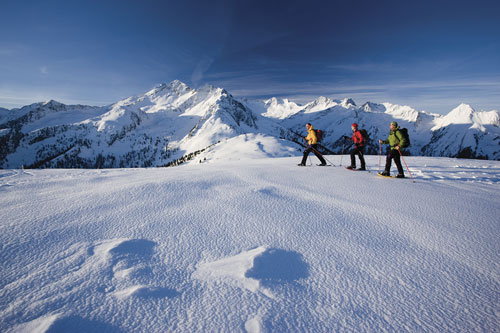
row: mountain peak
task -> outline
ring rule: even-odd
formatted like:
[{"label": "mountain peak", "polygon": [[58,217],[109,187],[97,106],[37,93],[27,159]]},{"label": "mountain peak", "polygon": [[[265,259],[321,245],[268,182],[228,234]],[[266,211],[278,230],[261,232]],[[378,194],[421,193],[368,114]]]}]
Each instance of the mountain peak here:
[{"label": "mountain peak", "polygon": [[462,103],[443,117],[446,121],[450,123],[461,124],[465,124],[472,123],[472,116],[475,111],[469,104]]},{"label": "mountain peak", "polygon": [[356,104],[353,99],[349,98],[344,98],[341,103],[342,106],[346,108],[353,107],[357,106],[356,105]]},{"label": "mountain peak", "polygon": [[190,88],[186,84],[179,80],[174,80],[168,84],[168,87],[173,90],[180,91],[189,90]]},{"label": "mountain peak", "polygon": [[361,109],[365,111],[366,112],[382,112],[382,113],[386,111],[386,107],[384,105],[371,102],[367,102],[361,106]]},{"label": "mountain peak", "polygon": [[48,100],[50,101],[43,102],[38,104],[38,106],[51,109],[51,110],[58,111],[64,110],[66,107],[66,105],[62,103],[58,102],[54,100]]},{"label": "mountain peak", "polygon": [[178,94],[191,90],[186,84],[178,80],[174,80],[168,84],[165,83],[161,83],[157,85],[151,90],[146,93],[147,96],[152,96],[157,95],[163,91],[167,91],[174,92]]},{"label": "mountain peak", "polygon": [[44,106],[58,106],[65,105],[52,99],[47,101],[46,101],[42,103],[40,103]]}]

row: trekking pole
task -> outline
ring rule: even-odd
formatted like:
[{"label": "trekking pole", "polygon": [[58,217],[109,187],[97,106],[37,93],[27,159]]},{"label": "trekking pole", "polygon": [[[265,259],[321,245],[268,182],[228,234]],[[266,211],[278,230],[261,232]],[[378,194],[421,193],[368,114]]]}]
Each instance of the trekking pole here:
[{"label": "trekking pole", "polygon": [[344,139],[342,151],[341,158],[340,166],[342,166],[342,163],[344,151],[345,143],[345,139]]},{"label": "trekking pole", "polygon": [[379,143],[380,147],[379,152],[379,167],[378,171],[380,174],[381,162],[381,143]]},{"label": "trekking pole", "polygon": [[335,166],[335,164],[334,164],[329,160],[322,154],[317,150],[314,148],[312,148],[313,150],[321,156],[333,166]]},{"label": "trekking pole", "polygon": [[406,163],[400,150],[399,148],[398,150],[405,165],[409,173],[413,183],[415,183],[415,181]]}]

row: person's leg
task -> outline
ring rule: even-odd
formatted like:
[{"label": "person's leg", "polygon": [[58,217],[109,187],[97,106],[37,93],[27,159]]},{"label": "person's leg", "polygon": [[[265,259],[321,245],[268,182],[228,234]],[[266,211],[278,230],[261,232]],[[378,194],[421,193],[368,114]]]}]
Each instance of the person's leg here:
[{"label": "person's leg", "polygon": [[301,165],[306,165],[307,158],[310,152],[311,152],[311,148],[309,147],[307,147],[304,152],[303,155],[302,162],[301,160]]},{"label": "person's leg", "polygon": [[356,165],[355,155],[358,154],[358,150],[357,148],[353,148],[350,152],[351,163],[349,167],[348,168],[353,169],[357,166]]},{"label": "person's leg", "polygon": [[388,152],[386,156],[386,161],[385,170],[381,173],[384,175],[390,175],[390,171],[392,158],[392,150]]},{"label": "person's leg", "polygon": [[313,151],[313,152],[318,159],[320,160],[321,164],[325,165],[326,163],[325,159],[323,157],[319,152],[317,149],[317,145],[312,145]]},{"label": "person's leg", "polygon": [[358,154],[360,161],[361,166],[360,169],[365,170],[365,165],[364,152],[363,154],[364,147],[360,147],[359,149],[358,147]]},{"label": "person's leg", "polygon": [[401,160],[399,151],[395,150],[394,151],[395,153],[393,157],[394,159],[394,161],[397,167],[398,173],[398,175],[404,175],[404,170],[401,163]]}]

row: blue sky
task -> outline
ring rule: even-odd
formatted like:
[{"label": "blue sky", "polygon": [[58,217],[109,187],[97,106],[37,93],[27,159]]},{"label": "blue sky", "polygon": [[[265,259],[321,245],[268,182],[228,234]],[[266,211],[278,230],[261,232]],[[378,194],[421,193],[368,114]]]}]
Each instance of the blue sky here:
[{"label": "blue sky", "polygon": [[222,87],[237,97],[264,98],[273,96],[305,102],[321,95],[338,99],[349,97],[361,104],[367,101],[397,103],[432,112],[446,113],[462,102],[470,104],[478,110],[500,109],[500,7],[496,1],[359,1],[353,0],[331,1],[231,1],[225,0],[203,1],[135,1],[127,0],[105,1],[30,1],[0,0],[0,107],[11,108],[51,99],[70,104],[105,105],[126,97],[143,93],[157,84],[178,79],[195,88],[207,83]]}]

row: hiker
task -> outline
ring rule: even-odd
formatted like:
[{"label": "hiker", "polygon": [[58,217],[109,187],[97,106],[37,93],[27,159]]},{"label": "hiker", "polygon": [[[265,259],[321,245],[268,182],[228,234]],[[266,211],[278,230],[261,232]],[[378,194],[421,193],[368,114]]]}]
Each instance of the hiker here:
[{"label": "hiker", "polygon": [[406,140],[403,135],[400,131],[397,122],[393,121],[390,125],[390,132],[387,140],[383,140],[379,139],[380,144],[390,144],[390,150],[386,158],[386,163],[385,170],[380,174],[386,176],[390,176],[391,162],[393,158],[398,170],[398,174],[395,178],[403,178],[405,177],[403,168],[401,163],[400,154],[400,147],[406,147]]},{"label": "hiker", "polygon": [[357,170],[362,171],[366,170],[365,167],[365,162],[363,154],[365,143],[365,139],[362,134],[358,129],[358,123],[353,123],[351,127],[353,133],[352,138],[346,137],[347,139],[352,140],[354,144],[354,148],[350,151],[351,161],[351,165],[345,168],[350,169],[356,169],[356,163],[355,156],[358,155],[361,165]]},{"label": "hiker", "polygon": [[318,165],[321,166],[326,166],[326,162],[322,155],[318,152],[317,147],[317,137],[313,127],[310,123],[305,124],[308,134],[304,139],[308,141],[308,145],[305,150],[303,154],[303,157],[301,163],[297,165],[300,166],[305,166],[307,158],[311,151],[313,152],[320,161],[322,163]]}]

